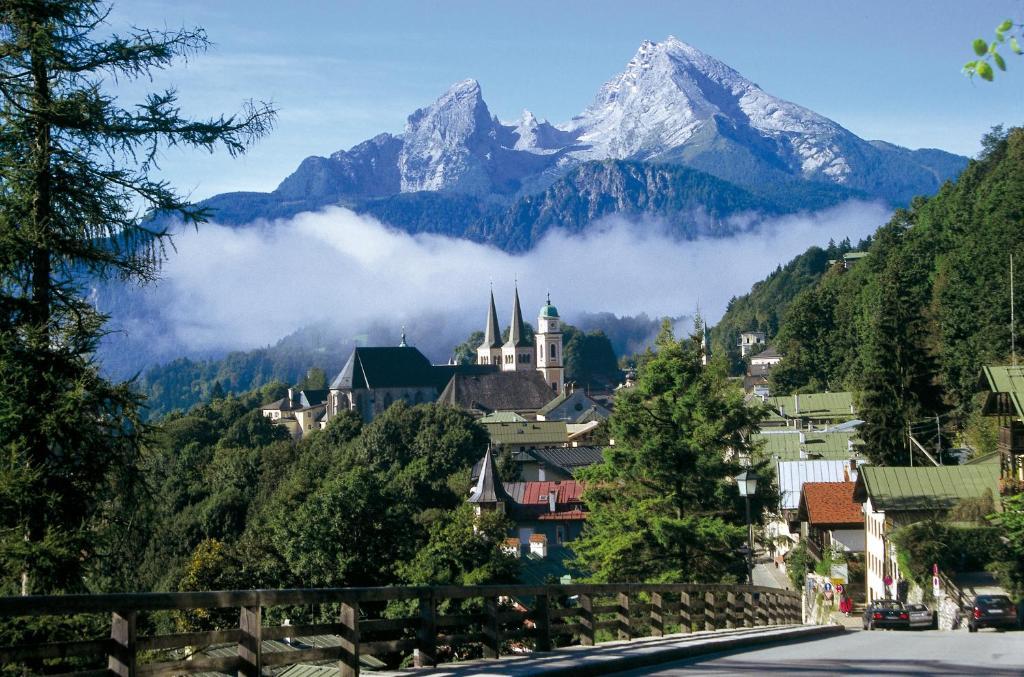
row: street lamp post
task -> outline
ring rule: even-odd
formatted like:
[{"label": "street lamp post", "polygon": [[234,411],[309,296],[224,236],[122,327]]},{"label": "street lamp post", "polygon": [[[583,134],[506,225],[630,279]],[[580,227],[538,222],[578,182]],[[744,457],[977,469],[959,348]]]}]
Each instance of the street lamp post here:
[{"label": "street lamp post", "polygon": [[748,585],[753,586],[753,557],[754,553],[753,544],[753,531],[750,506],[750,497],[756,494],[757,483],[760,478],[757,474],[750,470],[746,470],[734,478],[737,484],[740,495],[745,498],[747,528],[748,532],[748,540],[746,549],[748,576]]}]

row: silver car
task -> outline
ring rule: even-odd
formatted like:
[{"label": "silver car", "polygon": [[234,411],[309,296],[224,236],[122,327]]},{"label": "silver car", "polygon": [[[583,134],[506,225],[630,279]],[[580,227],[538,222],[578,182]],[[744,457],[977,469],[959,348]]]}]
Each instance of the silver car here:
[{"label": "silver car", "polygon": [[932,611],[922,604],[907,604],[905,608],[908,612],[909,616],[909,626],[911,629],[918,628],[933,628],[935,623]]}]

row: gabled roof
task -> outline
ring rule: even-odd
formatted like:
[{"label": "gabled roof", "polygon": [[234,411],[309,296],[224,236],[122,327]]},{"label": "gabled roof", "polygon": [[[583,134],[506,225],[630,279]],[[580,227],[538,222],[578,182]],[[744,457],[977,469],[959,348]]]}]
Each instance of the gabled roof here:
[{"label": "gabled roof", "polygon": [[774,346],[769,346],[764,350],[751,356],[751,359],[781,359],[783,356],[778,352]]},{"label": "gabled roof", "polygon": [[500,501],[507,502],[511,499],[498,477],[496,466],[490,448],[488,448],[483,459],[480,474],[468,500],[469,503],[496,503]]},{"label": "gabled roof", "polygon": [[808,393],[795,395],[767,397],[766,402],[773,412],[784,413],[785,418],[808,418],[819,419],[848,420],[855,417],[853,394],[849,392],[830,392],[828,393]]},{"label": "gabled roof", "polygon": [[305,390],[301,391],[299,400],[302,407],[306,408],[322,404],[326,402],[329,391],[325,389],[318,390]]},{"label": "gabled roof", "polygon": [[437,377],[429,360],[415,347],[359,347],[354,349],[345,365],[329,386],[331,390],[346,389],[352,390],[374,388],[436,386]]},{"label": "gabled roof", "polygon": [[480,347],[491,348],[500,348],[502,344],[501,339],[500,325],[498,321],[494,299],[493,289],[490,294],[490,300],[487,321],[483,341]]},{"label": "gabled roof", "polygon": [[534,345],[527,339],[525,333],[525,324],[523,320],[517,287],[515,291],[512,319],[510,330],[509,339],[503,344],[507,347],[524,347],[528,348]]},{"label": "gabled roof", "polygon": [[800,520],[816,526],[844,527],[863,525],[864,517],[861,504],[853,500],[855,482],[808,482],[803,484],[798,513]]},{"label": "gabled roof", "polygon": [[817,458],[829,460],[842,460],[856,457],[863,444],[854,430],[838,432],[812,432],[788,430],[784,432],[759,433],[752,435],[752,442],[763,443],[756,455],[767,458],[777,458],[781,460],[813,460]]},{"label": "gabled roof", "polygon": [[854,500],[863,502],[870,498],[873,509],[889,511],[912,510],[948,510],[964,499],[982,498],[988,491],[995,500],[999,495],[998,486],[999,466],[994,463],[973,465],[930,467],[885,467],[865,466],[858,477]]},{"label": "gabled roof", "polygon": [[555,395],[541,373],[535,370],[507,372],[492,370],[480,373],[455,373],[440,394],[438,401],[470,410],[485,412],[504,411],[527,412],[535,412],[548,403]]},{"label": "gabled roof", "polygon": [[988,392],[982,411],[985,415],[1000,415],[1024,417],[1024,367],[1014,366],[984,366],[979,379],[979,390],[987,390]]},{"label": "gabled roof", "polygon": [[606,420],[611,412],[589,397],[583,390],[576,390],[571,392],[565,391],[550,401],[536,413],[548,420],[564,420],[568,422],[577,422],[586,415],[589,419]]},{"label": "gabled roof", "polygon": [[537,460],[546,464],[560,468],[571,474],[578,469],[603,462],[603,448],[596,446],[583,446],[579,447],[538,447],[528,450],[529,454]]},{"label": "gabled roof", "polygon": [[780,461],[776,467],[778,486],[780,493],[780,509],[785,510],[796,510],[799,506],[802,485],[807,482],[842,482],[855,480],[864,461],[853,461],[859,467],[852,470],[850,461],[836,460],[809,460],[807,461]]},{"label": "gabled roof", "polygon": [[497,411],[486,415],[478,419],[478,423],[501,423],[526,422],[525,418],[513,411]]},{"label": "gabled roof", "polygon": [[522,446],[539,446],[563,444],[568,441],[568,433],[566,423],[562,421],[529,421],[525,422],[503,423],[489,423],[483,425],[490,436],[492,443],[498,444]]}]

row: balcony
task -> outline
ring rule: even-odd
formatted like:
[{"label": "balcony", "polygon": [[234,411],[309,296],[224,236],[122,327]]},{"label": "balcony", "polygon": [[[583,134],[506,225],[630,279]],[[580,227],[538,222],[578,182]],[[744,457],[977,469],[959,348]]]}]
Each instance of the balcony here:
[{"label": "balcony", "polygon": [[998,439],[998,449],[1004,455],[1020,455],[1024,454],[1024,424],[1015,421],[1009,425],[1000,427]]}]

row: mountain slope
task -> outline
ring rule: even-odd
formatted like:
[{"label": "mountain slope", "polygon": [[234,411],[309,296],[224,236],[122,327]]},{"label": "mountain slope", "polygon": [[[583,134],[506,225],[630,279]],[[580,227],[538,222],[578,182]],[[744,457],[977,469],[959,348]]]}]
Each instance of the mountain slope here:
[{"label": "mountain slope", "polygon": [[[623,201],[620,194],[587,201],[585,210],[555,211],[547,191],[567,178],[584,194],[595,195],[610,185],[601,171],[580,169],[590,163],[614,160],[698,170],[733,184],[734,197],[726,202],[747,203],[749,193],[768,201],[767,211],[813,209],[854,195],[902,206],[918,194],[931,194],[964,167],[967,159],[934,149],[911,150],[883,142],[863,140],[833,121],[796,104],[774,97],[723,63],[672,37],[658,43],[645,41],[623,72],[608,80],[585,111],[562,126],[539,120],[527,110],[518,121],[503,124],[489,110],[476,80],[455,83],[433,103],[412,113],[401,135],[381,134],[346,151],[307,159],[270,194],[234,193],[216,196],[205,203],[223,224],[244,224],[258,218],[279,218],[338,204],[376,215],[395,227],[412,232],[435,232],[484,240],[509,250],[529,249],[537,240],[522,237],[522,227],[509,227],[539,201],[549,204],[548,220],[575,224],[580,214],[606,215],[610,210],[592,208],[595,202],[611,204],[611,212],[654,215],[658,200]],[[687,234],[700,229],[684,209],[671,214],[673,230]],[[547,229],[529,224],[529,230],[540,233]]]}]

